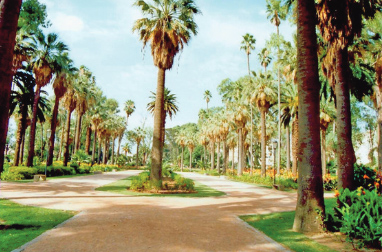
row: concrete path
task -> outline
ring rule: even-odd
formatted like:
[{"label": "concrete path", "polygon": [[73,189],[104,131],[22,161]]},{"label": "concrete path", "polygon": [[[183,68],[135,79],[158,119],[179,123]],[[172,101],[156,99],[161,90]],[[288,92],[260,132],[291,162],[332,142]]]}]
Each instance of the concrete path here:
[{"label": "concrete path", "polygon": [[220,178],[191,173],[184,173],[183,175],[226,193],[227,196],[202,198],[152,197],[123,196],[106,192],[94,191],[95,188],[132,175],[136,175],[140,171],[127,171],[123,172],[73,178],[52,180],[39,183],[2,183],[0,192],[0,196],[23,204],[55,209],[72,210],[81,211],[78,215],[56,228],[47,232],[22,248],[21,251],[106,251],[153,251],[157,252],[166,251],[262,251],[289,251],[240,220],[237,216],[251,214],[260,214],[283,211],[290,211],[295,209],[296,195],[230,181]]}]

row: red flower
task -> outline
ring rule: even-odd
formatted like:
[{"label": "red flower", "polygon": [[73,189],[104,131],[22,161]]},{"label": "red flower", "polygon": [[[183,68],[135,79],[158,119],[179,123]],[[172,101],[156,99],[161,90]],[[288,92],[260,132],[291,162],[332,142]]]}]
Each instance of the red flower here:
[{"label": "red flower", "polygon": [[362,177],[365,179],[370,179],[366,174]]}]

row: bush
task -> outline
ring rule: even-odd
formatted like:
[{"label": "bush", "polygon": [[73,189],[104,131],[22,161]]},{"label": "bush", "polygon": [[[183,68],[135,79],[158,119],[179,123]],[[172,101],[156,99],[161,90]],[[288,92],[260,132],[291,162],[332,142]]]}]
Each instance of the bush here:
[{"label": "bush", "polygon": [[323,180],[324,188],[324,190],[329,191],[335,190],[337,187],[338,181],[337,183],[337,179],[336,177],[332,177],[330,174],[326,174]]},{"label": "bush", "polygon": [[150,189],[149,181],[150,177],[150,173],[148,172],[142,172],[137,176],[133,178],[131,184],[130,189],[136,191],[140,191],[148,189]]},{"label": "bush", "polygon": [[8,172],[5,171],[1,173],[1,180],[6,181],[13,181],[20,180],[24,179],[24,176],[22,174],[18,173]]},{"label": "bush", "polygon": [[176,176],[175,174],[175,178],[174,180],[176,183],[175,187],[178,189],[183,190],[190,191],[194,191],[194,184],[193,180],[186,178],[183,177],[177,174]]},{"label": "bush", "polygon": [[362,187],[364,188],[373,190],[375,188],[373,187],[372,187],[376,178],[376,174],[375,170],[367,166],[360,164],[361,165],[355,164],[354,167],[354,174],[355,188]]},{"label": "bush", "polygon": [[348,189],[346,189],[340,193],[336,192],[338,206],[335,210],[335,214],[327,217],[328,221],[328,228],[332,230],[338,230],[347,235],[348,240],[354,243],[354,239],[358,239],[357,243],[359,248],[365,245],[381,249],[382,237],[382,197],[378,194],[377,190],[369,191],[361,187],[358,188],[358,189],[352,192]]},{"label": "bush", "polygon": [[36,173],[37,175],[37,169],[35,168],[19,166],[20,167],[10,167],[9,170],[10,173],[16,173],[21,174],[24,178],[25,179],[31,179],[33,178]]}]

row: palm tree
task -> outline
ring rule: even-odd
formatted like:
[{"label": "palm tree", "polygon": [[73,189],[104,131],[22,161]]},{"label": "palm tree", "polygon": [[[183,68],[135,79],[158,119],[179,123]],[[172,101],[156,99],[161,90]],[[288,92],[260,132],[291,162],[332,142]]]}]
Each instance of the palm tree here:
[{"label": "palm tree", "polygon": [[322,0],[317,3],[318,21],[321,34],[324,40],[329,46],[328,51],[323,63],[324,71],[327,75],[330,81],[336,95],[337,118],[336,122],[338,141],[337,159],[338,167],[338,188],[345,188],[354,189],[354,164],[356,160],[352,140],[352,133],[350,103],[350,81],[349,74],[350,72],[348,47],[353,43],[355,38],[361,35],[364,19],[372,18],[380,7],[380,0],[350,0],[342,1],[341,4],[333,4],[328,0]]},{"label": "palm tree", "polygon": [[42,87],[46,86],[51,80],[55,72],[65,67],[64,63],[67,63],[66,58],[63,53],[68,50],[67,46],[63,43],[58,40],[58,36],[52,32],[46,36],[41,32],[36,35],[36,50],[31,61],[31,67],[35,76],[36,80],[36,89],[34,101],[32,121],[30,134],[29,149],[28,153],[27,166],[32,166],[33,162],[35,142],[35,136],[37,117],[37,106],[40,95],[40,91]]},{"label": "palm tree", "polygon": [[66,128],[65,134],[64,151],[64,157],[63,166],[67,166],[69,159],[69,146],[71,142],[70,137],[70,127],[71,117],[72,113],[76,107],[76,102],[75,95],[75,91],[74,87],[68,87],[68,89],[64,97],[64,103],[66,110],[67,108]]},{"label": "palm tree", "polygon": [[124,105],[124,111],[126,112],[127,118],[127,122],[128,124],[128,119],[135,110],[135,103],[131,100],[127,100]]},{"label": "palm tree", "polygon": [[206,102],[207,106],[207,113],[208,111],[208,102],[209,104],[211,97],[212,99],[212,95],[210,91],[209,90],[205,90],[204,94],[204,98]]},{"label": "palm tree", "polygon": [[264,72],[268,71],[267,70],[268,65],[269,65],[272,60],[272,59],[269,55],[270,53],[268,49],[267,48],[263,48],[259,54],[258,53],[258,58],[261,64],[264,68]]},{"label": "palm tree", "polygon": [[180,130],[176,135],[175,140],[177,144],[181,146],[182,151],[181,158],[181,170],[183,173],[184,159],[184,148],[186,145],[186,132],[184,130]]},{"label": "palm tree", "polygon": [[266,118],[266,114],[268,113],[269,109],[274,102],[276,95],[273,86],[273,81],[272,76],[268,73],[260,73],[256,78],[254,82],[255,88],[251,96],[251,102],[255,102],[261,114],[261,175],[266,177]]},{"label": "palm tree", "polygon": [[297,40],[298,54],[298,72],[297,70],[298,78],[299,102],[298,108],[299,112],[299,162],[298,166],[299,172],[298,195],[296,210],[293,229],[298,232],[305,233],[322,231],[322,219],[325,213],[323,194],[323,185],[321,165],[320,142],[319,115],[319,99],[320,85],[318,71],[317,40],[315,27],[316,23],[315,15],[316,15],[315,0],[298,0]]},{"label": "palm tree", "polygon": [[[165,129],[166,119],[168,115],[171,121],[174,114],[175,115],[177,112],[179,108],[176,104],[176,98],[175,94],[171,94],[170,92],[172,92],[167,88],[165,88],[164,93],[164,109],[165,113],[163,114],[164,118],[161,120],[163,124],[162,127],[161,138],[162,146],[164,146],[165,140]],[[155,108],[156,97],[156,93],[152,92],[151,91],[152,95],[152,96],[149,97],[153,100],[147,104],[147,110],[153,114],[154,114]]]},{"label": "palm tree", "polygon": [[[24,71],[18,71],[14,77],[13,82],[16,86],[17,90],[11,92],[10,114],[11,116],[18,106],[18,114],[20,115],[16,138],[16,143],[14,159],[14,166],[18,166],[20,159],[20,152],[22,143],[22,139],[25,137],[26,127],[27,129],[28,111],[32,110],[34,95],[35,80],[33,77],[32,73]],[[37,114],[40,120],[40,121],[44,121],[44,112],[47,108],[47,99],[44,97],[40,97],[38,105],[38,109]],[[42,92],[45,94],[47,92]]]},{"label": "palm tree", "polygon": [[165,71],[172,68],[175,56],[178,53],[183,49],[184,45],[188,43],[192,34],[197,35],[197,26],[193,19],[195,14],[201,13],[192,0],[156,0],[151,3],[143,0],[137,0],[134,5],[140,7],[142,12],[145,17],[136,21],[132,30],[138,32],[144,47],[149,43],[151,44],[151,50],[154,61],[154,65],[158,67],[158,77],[155,106],[153,144],[151,157],[152,159],[151,180],[155,182],[161,180],[161,174],[163,146],[161,140],[162,128],[163,124],[164,104]]},{"label": "palm tree", "polygon": [[138,160],[139,162],[138,156],[139,158],[139,148],[142,141],[145,136],[146,132],[145,131],[142,127],[137,127],[139,128],[136,128],[132,131],[128,131],[127,133],[129,138],[134,140],[137,146],[136,153],[136,168],[138,169],[139,164]]},{"label": "palm tree", "polygon": [[241,45],[240,49],[245,51],[247,56],[247,62],[248,70],[248,74],[251,75],[250,66],[249,56],[250,56],[252,50],[256,49],[255,48],[256,39],[251,34],[247,33],[243,36],[243,40],[241,43],[242,47]]},{"label": "palm tree", "polygon": [[[280,39],[279,28],[281,21],[281,20],[285,20],[286,16],[286,11],[285,7],[281,5],[281,1],[279,0],[267,0],[267,18],[276,26],[277,30],[277,37],[278,41],[277,46],[277,52],[278,62],[280,59]],[[280,91],[281,85],[280,68],[279,66],[277,71],[278,73],[278,162],[277,171],[278,175],[280,174],[281,152],[281,89]]]},{"label": "palm tree", "polygon": [[14,50],[18,19],[22,1],[20,0],[2,0],[0,7],[0,39],[0,57],[1,61],[0,68],[0,107],[2,108],[0,111],[0,175],[3,170],[4,157],[8,127],[10,93],[11,95],[12,78],[13,74],[12,69],[13,54]]},{"label": "palm tree", "polygon": [[234,121],[237,128],[238,138],[238,163],[237,176],[241,176],[245,167],[244,148],[244,143],[245,139],[244,135],[244,129],[249,117],[247,107],[243,104],[236,104],[236,109],[233,116],[233,121]]},{"label": "palm tree", "polygon": [[190,172],[192,169],[192,156],[196,143],[195,136],[195,132],[193,132],[189,130],[186,134],[186,144],[188,148],[190,157],[189,164]]}]

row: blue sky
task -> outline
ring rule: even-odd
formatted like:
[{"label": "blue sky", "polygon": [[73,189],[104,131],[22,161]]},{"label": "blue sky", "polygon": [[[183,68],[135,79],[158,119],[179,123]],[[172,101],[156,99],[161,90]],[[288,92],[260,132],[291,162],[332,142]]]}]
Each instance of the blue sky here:
[{"label": "blue sky", "polygon": [[[150,91],[156,91],[157,70],[153,64],[149,48],[142,52],[142,44],[139,40],[137,35],[132,33],[131,29],[135,20],[141,17],[139,9],[132,6],[133,0],[39,0],[47,5],[48,19],[52,22],[52,26],[49,30],[58,33],[60,37],[70,48],[72,58],[77,66],[84,65],[88,67],[97,78],[97,84],[108,98],[115,98],[120,104],[121,111],[125,100],[132,99],[136,105],[136,111],[129,119],[129,129],[139,126],[146,120],[146,126],[153,126],[152,116],[146,111],[146,106],[149,101]],[[177,59],[171,71],[167,71],[166,80],[166,86],[177,96],[179,111],[172,121],[168,121],[166,127],[171,127],[189,122],[197,122],[199,109],[207,107],[203,98],[204,91],[208,89],[212,92],[211,106],[221,106],[221,101],[216,89],[217,85],[225,78],[230,78],[234,80],[247,73],[246,58],[244,51],[240,51],[240,43],[245,33],[253,34],[256,39],[256,49],[250,57],[252,70],[259,69],[257,53],[265,46],[265,42],[276,29],[267,19],[265,11],[266,5],[265,0],[195,0],[203,14],[196,17],[196,22],[199,26],[198,35],[192,38],[189,44]],[[296,29],[284,21],[280,29],[283,36],[289,40]]]}]

